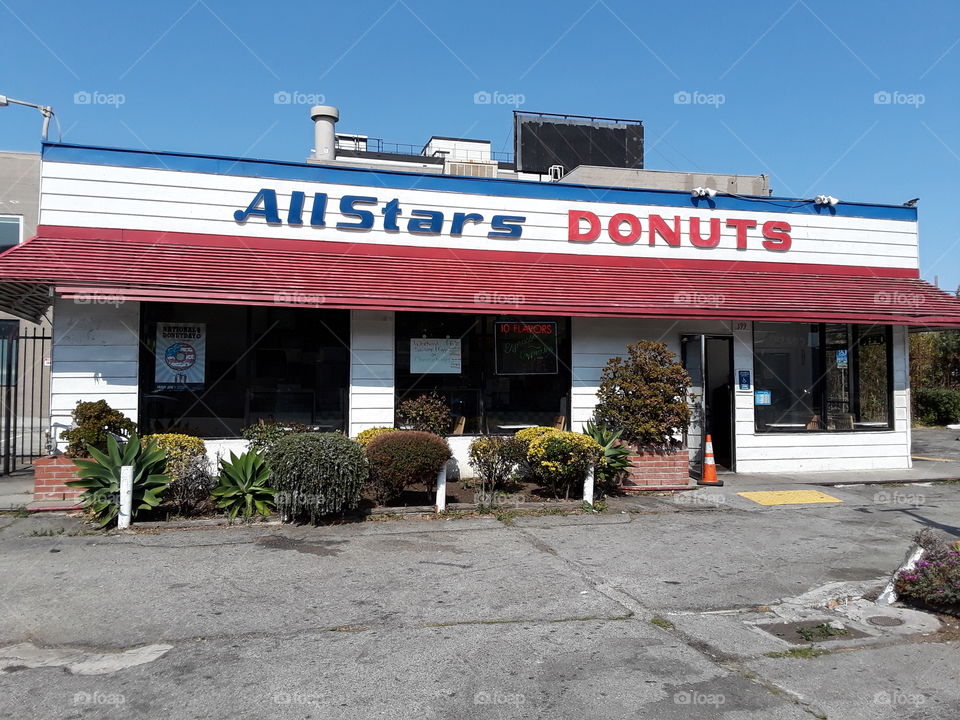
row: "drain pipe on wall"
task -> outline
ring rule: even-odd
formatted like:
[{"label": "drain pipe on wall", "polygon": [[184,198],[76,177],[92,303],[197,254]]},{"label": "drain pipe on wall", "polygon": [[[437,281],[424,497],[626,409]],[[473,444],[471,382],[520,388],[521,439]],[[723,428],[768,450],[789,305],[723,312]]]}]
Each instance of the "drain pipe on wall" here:
[{"label": "drain pipe on wall", "polygon": [[122,466],[120,470],[119,504],[118,521],[118,529],[123,530],[129,528],[131,522],[132,502],[132,490],[134,466]]}]

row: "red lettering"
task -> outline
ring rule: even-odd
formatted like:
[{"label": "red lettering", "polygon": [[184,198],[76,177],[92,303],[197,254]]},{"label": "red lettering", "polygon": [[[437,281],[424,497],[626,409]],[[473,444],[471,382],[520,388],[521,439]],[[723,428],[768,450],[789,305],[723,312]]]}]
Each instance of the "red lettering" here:
[{"label": "red lettering", "polygon": [[680,245],[681,232],[680,228],[681,220],[680,216],[675,216],[672,229],[660,215],[650,215],[648,220],[649,222],[649,245],[655,245],[657,234],[670,246],[677,247]]},{"label": "red lettering", "polygon": [[712,248],[717,246],[720,241],[720,220],[717,218],[710,219],[710,234],[708,238],[704,239],[700,233],[700,217],[692,216],[689,221],[690,235],[690,241],[693,246],[700,248]]},{"label": "red lettering", "polygon": [[791,225],[784,221],[768,221],[763,224],[762,229],[762,233],[765,239],[762,243],[764,249],[772,251],[786,251],[790,249],[792,242],[790,234],[791,229]]},{"label": "red lettering", "polygon": [[[642,232],[642,227],[639,218],[632,214],[626,213],[619,213],[612,216],[608,225],[608,232],[611,238],[616,242],[620,244],[631,244],[636,242],[639,238]],[[626,222],[629,226],[629,231],[625,235],[621,233],[621,225]]]},{"label": "red lettering", "polygon": [[736,228],[736,250],[747,250],[747,230],[757,226],[757,221],[746,219],[730,219],[726,221],[726,226]]},{"label": "red lettering", "polygon": [[[568,213],[568,242],[593,242],[598,238],[601,230],[601,224],[599,218],[595,213],[588,211],[570,210]],[[589,227],[586,232],[581,232],[581,220],[587,220]]]}]

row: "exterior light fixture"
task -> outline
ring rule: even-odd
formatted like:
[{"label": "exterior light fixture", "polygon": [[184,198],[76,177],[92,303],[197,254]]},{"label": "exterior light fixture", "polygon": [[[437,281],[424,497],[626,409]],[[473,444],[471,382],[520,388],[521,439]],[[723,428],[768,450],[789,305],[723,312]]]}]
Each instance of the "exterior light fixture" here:
[{"label": "exterior light fixture", "polygon": [[694,198],[700,198],[705,197],[714,198],[717,194],[717,190],[712,188],[696,187],[691,192],[691,196]]},{"label": "exterior light fixture", "polygon": [[836,206],[840,202],[838,198],[832,196],[824,195],[817,195],[814,199],[814,203],[821,206],[828,205],[832,207]]},{"label": "exterior light fixture", "polygon": [[42,134],[42,140],[47,141],[50,118],[55,115],[51,106],[44,106],[29,102],[10,98],[4,95],[0,95],[0,107],[5,107],[10,104],[14,104],[37,109],[43,117]]}]

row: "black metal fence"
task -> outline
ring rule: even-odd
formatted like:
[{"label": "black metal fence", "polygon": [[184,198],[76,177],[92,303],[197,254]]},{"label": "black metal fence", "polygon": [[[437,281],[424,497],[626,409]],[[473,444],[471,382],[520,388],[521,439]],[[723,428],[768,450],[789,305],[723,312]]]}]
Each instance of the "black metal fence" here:
[{"label": "black metal fence", "polygon": [[45,454],[48,450],[50,423],[49,401],[50,365],[52,336],[43,328],[22,328],[18,321],[5,321],[0,324],[0,455],[0,474],[6,475],[32,464],[34,459]]}]

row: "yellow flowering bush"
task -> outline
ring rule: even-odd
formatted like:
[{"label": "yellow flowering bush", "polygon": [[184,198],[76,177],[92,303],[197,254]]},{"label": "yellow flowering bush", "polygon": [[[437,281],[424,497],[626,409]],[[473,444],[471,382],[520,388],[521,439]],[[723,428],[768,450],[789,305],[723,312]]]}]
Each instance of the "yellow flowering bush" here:
[{"label": "yellow flowering bush", "polygon": [[554,429],[545,429],[549,431],[539,433],[530,441],[527,454],[527,462],[534,475],[558,496],[561,490],[568,499],[571,487],[582,483],[589,467],[600,461],[603,451],[598,442],[591,437],[579,433],[567,432]]},{"label": "yellow flowering bush", "polygon": [[515,433],[515,437],[524,444],[525,447],[528,451],[532,441],[539,438],[545,434],[558,432],[555,428],[542,426],[536,426],[520,430]]},{"label": "yellow flowering bush", "polygon": [[152,441],[154,445],[166,454],[166,474],[170,479],[167,497],[178,509],[181,514],[188,515],[199,510],[199,505],[209,498],[210,492],[216,483],[211,473],[206,455],[206,449],[202,439],[184,434],[167,433],[144,436],[141,441],[145,445]]},{"label": "yellow flowering bush", "polygon": [[359,444],[365,447],[374,439],[386,433],[393,432],[398,428],[381,426],[367,429],[362,431],[357,435],[356,440]]}]

